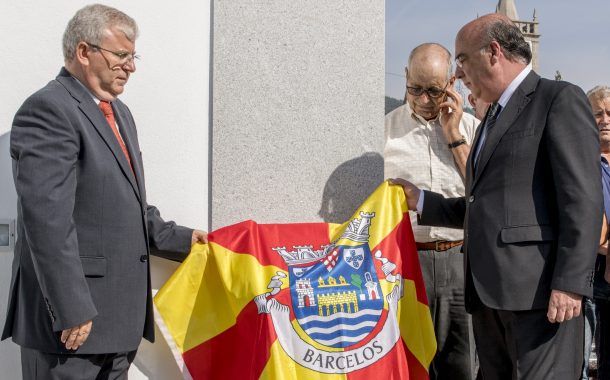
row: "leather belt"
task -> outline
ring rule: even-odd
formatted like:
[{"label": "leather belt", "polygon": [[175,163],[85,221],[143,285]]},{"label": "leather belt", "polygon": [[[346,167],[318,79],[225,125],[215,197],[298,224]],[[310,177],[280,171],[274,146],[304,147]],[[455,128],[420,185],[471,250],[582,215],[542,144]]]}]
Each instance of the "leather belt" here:
[{"label": "leather belt", "polygon": [[421,243],[417,242],[416,244],[417,250],[424,250],[445,251],[449,249],[463,244],[463,240],[458,241],[443,241],[427,242]]}]

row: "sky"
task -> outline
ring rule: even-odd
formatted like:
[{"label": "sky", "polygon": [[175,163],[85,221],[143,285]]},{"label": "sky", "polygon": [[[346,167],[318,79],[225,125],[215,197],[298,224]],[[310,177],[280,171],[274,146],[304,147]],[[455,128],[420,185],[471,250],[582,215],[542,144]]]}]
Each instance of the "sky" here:
[{"label": "sky", "polygon": [[[540,37],[539,58],[539,74],[543,77],[554,79],[556,70],[560,71],[562,79],[576,84],[586,91],[599,84],[610,85],[610,41],[606,40],[609,28],[610,0],[514,0],[519,18],[523,21],[531,21],[535,8],[539,26]],[[461,27],[478,16],[495,11],[498,0],[386,0],[386,30],[385,73],[386,95],[399,99],[403,99],[405,86],[404,69],[410,51],[419,44],[426,42],[438,42],[454,53],[455,36]]]}]

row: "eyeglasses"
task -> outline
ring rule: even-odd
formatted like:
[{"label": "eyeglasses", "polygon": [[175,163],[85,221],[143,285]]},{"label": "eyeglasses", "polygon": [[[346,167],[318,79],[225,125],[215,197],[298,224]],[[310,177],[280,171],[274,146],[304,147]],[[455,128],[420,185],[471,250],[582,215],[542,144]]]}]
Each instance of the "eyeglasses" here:
[{"label": "eyeglasses", "polygon": [[97,45],[88,42],[84,42],[86,43],[93,48],[103,51],[109,52],[119,59],[119,63],[117,64],[123,65],[131,62],[135,60],[139,60],[140,56],[136,54],[136,52],[135,51],[131,53],[125,52],[117,52],[103,48]]},{"label": "eyeglasses", "polygon": [[442,89],[438,87],[425,88],[419,87],[413,87],[407,86],[407,91],[410,95],[418,97],[423,95],[424,91],[430,98],[439,98],[445,94],[449,81]]}]

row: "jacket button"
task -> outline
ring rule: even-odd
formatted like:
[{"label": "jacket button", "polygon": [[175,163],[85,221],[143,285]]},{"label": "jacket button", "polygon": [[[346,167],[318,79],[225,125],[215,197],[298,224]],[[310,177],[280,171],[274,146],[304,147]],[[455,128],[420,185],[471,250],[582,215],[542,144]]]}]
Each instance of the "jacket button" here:
[{"label": "jacket button", "polygon": [[140,257],[140,261],[143,262],[147,262],[148,260],[148,256],[146,255],[141,255]]},{"label": "jacket button", "polygon": [[475,199],[474,195],[471,195],[468,200],[470,202],[468,203],[473,203]]}]

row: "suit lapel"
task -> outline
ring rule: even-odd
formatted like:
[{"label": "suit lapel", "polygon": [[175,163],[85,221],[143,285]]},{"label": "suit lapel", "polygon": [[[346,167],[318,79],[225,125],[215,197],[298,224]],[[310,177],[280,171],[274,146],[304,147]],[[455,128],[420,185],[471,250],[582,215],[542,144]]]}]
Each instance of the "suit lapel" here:
[{"label": "suit lapel", "polygon": [[466,184],[470,184],[473,177],[474,169],[474,152],[479,143],[481,136],[483,128],[485,124],[487,117],[488,112],[489,114],[489,106],[487,112],[484,118],[479,124],[476,130],[474,139],[471,145],[471,149],[470,153],[468,157],[466,168]]},{"label": "suit lapel", "polygon": [[[504,136],[530,101],[530,94],[534,92],[540,77],[532,71],[526,77],[523,82],[519,85],[498,117],[494,126],[488,131],[485,143],[480,152],[476,171],[473,170],[472,164],[472,158],[469,167],[474,175],[471,188],[474,188],[502,137]],[[477,132],[477,142],[479,137],[482,127]]]},{"label": "suit lapel", "polygon": [[90,94],[81,84],[76,83],[77,79],[73,78],[64,67],[56,79],[70,92],[71,96],[79,102],[79,109],[90,121],[107,146],[113,154],[121,170],[129,181],[138,199],[142,199],[136,181],[127,160],[118,142],[107,121]]},{"label": "suit lapel", "polygon": [[115,117],[119,125],[120,131],[130,156],[133,171],[132,176],[135,172],[135,178],[139,192],[141,198],[144,196],[143,166],[141,160],[137,138],[135,134],[135,127],[126,114],[124,105],[119,105],[119,101],[115,101],[113,108],[115,113]]}]

